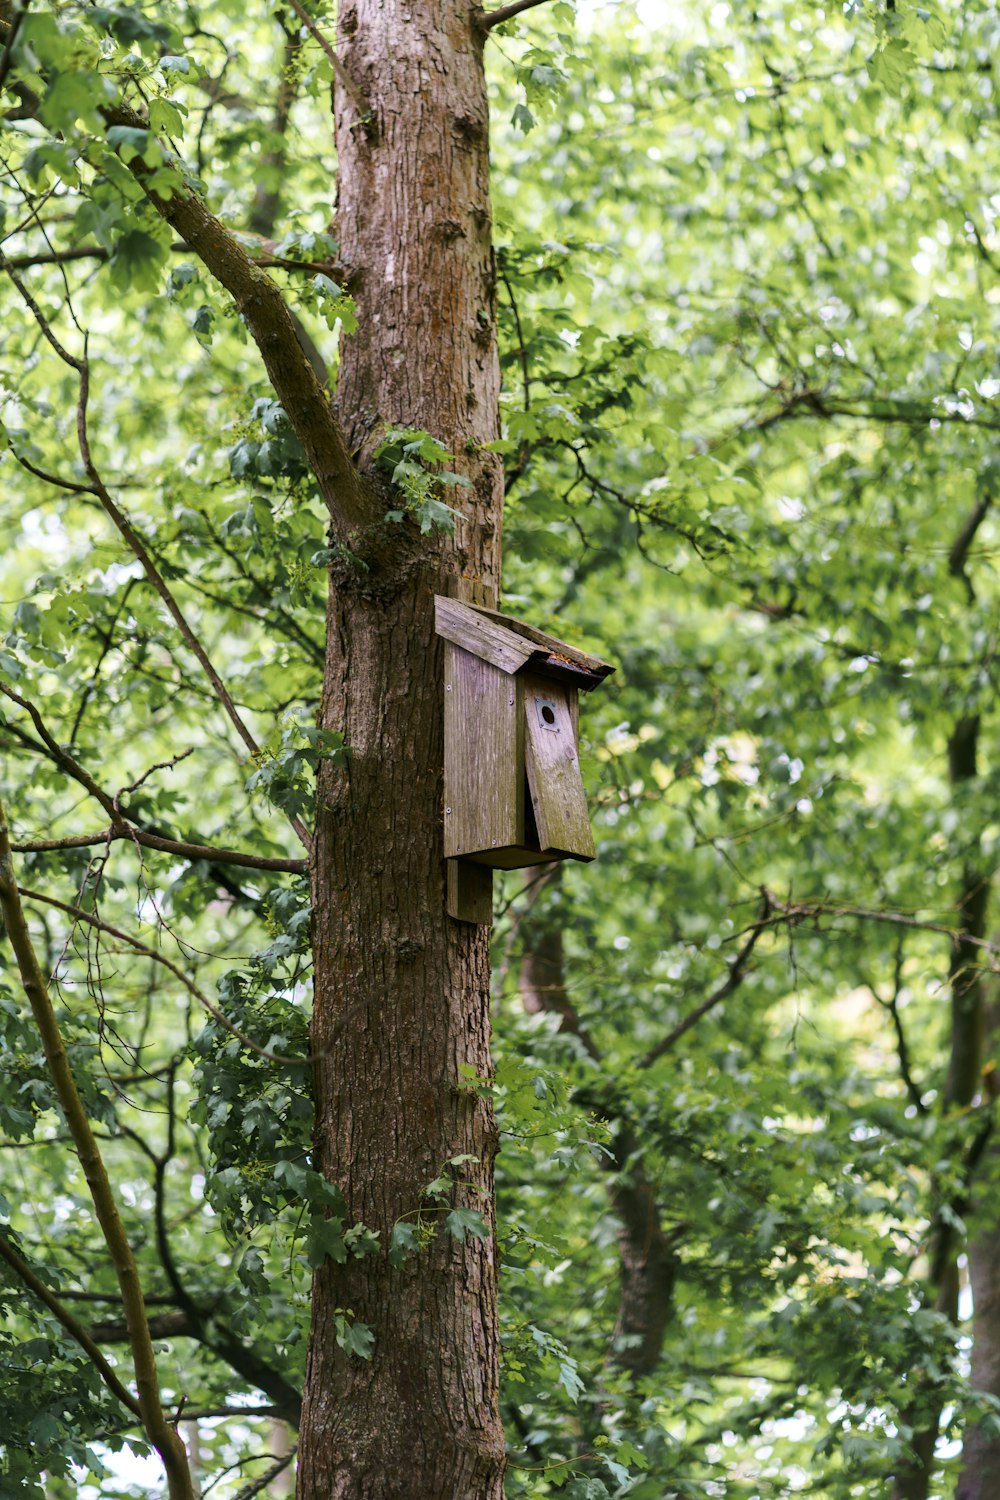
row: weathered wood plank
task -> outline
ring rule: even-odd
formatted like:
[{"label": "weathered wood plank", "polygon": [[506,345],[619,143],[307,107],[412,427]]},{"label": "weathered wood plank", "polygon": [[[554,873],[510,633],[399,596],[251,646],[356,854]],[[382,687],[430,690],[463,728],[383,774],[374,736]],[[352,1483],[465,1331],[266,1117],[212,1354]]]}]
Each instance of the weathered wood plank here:
[{"label": "weathered wood plank", "polygon": [[447,858],[470,855],[524,843],[524,725],[520,682],[447,640],[445,648],[445,772],[444,851]]},{"label": "weathered wood plank", "polygon": [[476,612],[485,618],[493,621],[542,649],[548,654],[563,658],[568,663],[603,679],[614,671],[614,667],[598,658],[545,633],[519,619],[482,606],[476,606]]},{"label": "weathered wood plank", "polygon": [[457,859],[448,859],[446,863],[447,879],[447,898],[446,907],[448,914],[457,920],[488,926],[492,923],[493,874],[490,866]]},{"label": "weathered wood plank", "polygon": [[447,641],[508,674],[514,674],[530,660],[536,649],[530,642],[488,617],[477,607],[438,595],[435,598],[435,626],[437,633]]},{"label": "weathered wood plank", "polygon": [[470,601],[476,592],[485,597],[485,591],[471,580],[456,579],[453,586],[460,591],[460,598],[435,596],[436,630],[439,635],[504,671],[512,674],[526,670],[552,671],[572,679],[576,673],[582,674],[576,684],[585,691],[595,687],[614,670],[612,666],[515,618]]},{"label": "weathered wood plank", "polygon": [[573,690],[551,680],[533,675],[524,679],[525,761],[540,850],[555,856],[559,854],[583,860],[593,860],[596,852],[591,830],[577,752]]}]

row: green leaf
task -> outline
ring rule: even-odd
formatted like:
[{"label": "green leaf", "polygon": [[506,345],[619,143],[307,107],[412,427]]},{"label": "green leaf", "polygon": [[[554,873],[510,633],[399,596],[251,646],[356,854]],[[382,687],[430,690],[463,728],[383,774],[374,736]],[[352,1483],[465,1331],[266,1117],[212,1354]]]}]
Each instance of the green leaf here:
[{"label": "green leaf", "polygon": [[345,1242],[342,1221],[332,1218],[315,1218],[311,1223],[306,1242],[308,1264],[314,1270],[328,1258],[338,1264],[344,1264],[348,1258],[348,1248]]},{"label": "green leaf", "polygon": [[127,47],[137,43],[145,52],[169,45],[176,35],[170,25],[150,19],[137,8],[130,6],[94,6],[90,12],[90,17],[97,25],[111,34],[120,45]]},{"label": "green leaf", "polygon": [[120,226],[123,215],[122,205],[114,199],[103,200],[85,199],[78,206],[74,219],[73,239],[83,239],[91,236],[106,250],[112,250],[114,242],[113,233]]},{"label": "green leaf", "polygon": [[420,1241],[416,1228],[410,1223],[404,1220],[400,1220],[393,1226],[388,1257],[391,1264],[395,1266],[401,1266],[410,1254],[420,1249]]},{"label": "green leaf", "polygon": [[367,1361],[371,1358],[375,1342],[374,1333],[368,1326],[355,1320],[348,1315],[338,1313],[335,1320],[337,1344],[348,1353],[354,1354]]},{"label": "green leaf", "polygon": [[103,127],[99,108],[100,104],[108,101],[110,94],[105,82],[97,73],[90,71],[58,73],[53,79],[43,98],[40,110],[41,119],[54,131],[69,131],[79,120],[87,130],[96,132]]},{"label": "green leaf", "polygon": [[149,106],[149,115],[151,130],[169,136],[180,136],[183,131],[183,116],[186,112],[185,106],[161,97],[151,99]]},{"label": "green leaf", "polygon": [[119,289],[133,289],[141,291],[156,291],[160,288],[168,253],[165,247],[159,240],[139,229],[130,229],[118,238],[115,244],[110,263],[111,280]]},{"label": "green leaf", "polygon": [[446,1215],[445,1224],[448,1233],[460,1243],[468,1236],[485,1241],[490,1237],[490,1232],[480,1212],[469,1208],[455,1207]]},{"label": "green leaf", "polygon": [[892,95],[900,95],[909,81],[916,61],[905,43],[895,39],[891,39],[867,59],[866,66],[869,76],[874,83]]},{"label": "green leaf", "polygon": [[127,164],[140,157],[148,167],[159,166],[163,161],[162,149],[150,130],[143,128],[119,125],[109,127],[107,134],[108,145],[119,154],[123,162]]}]

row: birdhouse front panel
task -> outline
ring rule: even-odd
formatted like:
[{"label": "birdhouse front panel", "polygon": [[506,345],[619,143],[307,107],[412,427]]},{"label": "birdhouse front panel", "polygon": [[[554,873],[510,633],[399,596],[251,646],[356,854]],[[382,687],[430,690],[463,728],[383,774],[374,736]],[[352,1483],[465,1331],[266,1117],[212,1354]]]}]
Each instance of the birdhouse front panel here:
[{"label": "birdhouse front panel", "polygon": [[596,852],[591,830],[579,763],[577,740],[577,691],[551,679],[526,675],[522,680],[524,685],[525,729],[525,768],[539,849],[550,859],[568,857],[584,860],[594,859]]},{"label": "birdhouse front panel", "polygon": [[444,840],[446,857],[484,856],[523,843],[525,830],[524,787],[524,724],[518,680],[482,659],[448,642],[445,648],[445,737]]}]

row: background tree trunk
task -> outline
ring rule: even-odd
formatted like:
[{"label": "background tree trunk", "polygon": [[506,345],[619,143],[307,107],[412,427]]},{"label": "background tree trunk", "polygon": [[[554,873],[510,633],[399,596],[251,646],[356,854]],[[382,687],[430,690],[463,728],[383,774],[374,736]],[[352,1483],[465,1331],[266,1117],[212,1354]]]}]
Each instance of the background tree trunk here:
[{"label": "background tree trunk", "polygon": [[[445,915],[442,846],[442,654],[434,633],[433,598],[456,573],[498,585],[502,476],[498,458],[476,448],[498,436],[499,374],[495,343],[487,114],[481,44],[468,0],[355,0],[339,8],[337,53],[354,87],[337,86],[338,234],[358,309],[359,332],[343,344],[338,407],[350,448],[371,473],[371,453],[389,425],[417,426],[446,443],[473,485],[454,502],[467,514],[452,537],[417,538],[409,524],[376,526],[332,569],[322,723],[343,732],[351,757],[319,778],[314,867],[316,1165],[343,1189],[350,1214],[382,1237],[379,1255],[317,1271],[300,1454],[300,1498],[421,1496],[423,1500],[490,1500],[502,1493],[503,1441],[497,1402],[498,1358],[492,1164],[497,1139],[490,1104],[461,1086],[460,1065],[489,1074],[489,929],[454,922]],[[424,1189],[456,1155],[476,1158],[455,1168],[454,1202],[484,1212],[492,1238],[454,1241],[437,1215],[432,1240],[401,1268],[391,1268],[385,1253],[396,1221],[415,1222]],[[377,1341],[369,1363],[337,1346],[337,1314],[344,1310],[372,1327]]]},{"label": "background tree trunk", "polygon": [[[944,1112],[970,1107],[979,1082],[982,1057],[984,999],[979,941],[985,937],[990,882],[988,874],[972,866],[965,868],[958,907],[958,935],[950,965],[951,1031],[949,1061],[942,1102]],[[913,1428],[912,1459],[901,1465],[895,1477],[892,1500],[927,1500],[934,1471],[934,1456],[944,1399],[938,1381],[918,1371],[914,1379],[916,1392],[913,1406],[907,1414],[907,1424]],[[960,1246],[952,1226],[938,1210],[931,1228],[928,1302],[954,1324],[958,1322],[960,1283],[958,1260]],[[949,780],[954,789],[976,778],[980,718],[975,716],[958,720],[948,740]],[[971,1161],[968,1168],[969,1180],[976,1164]]]},{"label": "background tree trunk", "polygon": [[[679,1264],[675,1238],[664,1229],[655,1190],[646,1173],[636,1129],[630,1118],[603,1105],[615,1126],[605,1166],[609,1173],[609,1198],[618,1223],[617,1236],[620,1258],[620,1290],[617,1316],[609,1353],[609,1363],[627,1372],[635,1381],[654,1372],[662,1356],[664,1341],[675,1314],[674,1293]],[[577,1037],[594,1062],[601,1062],[600,1053],[577,1013],[568,991],[562,925],[547,905],[539,915],[535,906],[541,896],[561,882],[562,865],[556,864],[531,872],[526,890],[532,905],[522,923],[523,949],[518,985],[524,1007],[528,1012],[550,1011],[560,1016],[560,1029]]]},{"label": "background tree trunk", "polygon": [[[997,1208],[997,1194],[1000,1181],[1000,1147],[994,1129],[981,1161],[971,1215],[972,1232],[968,1244],[969,1276],[973,1302],[973,1342],[970,1383],[973,1390],[1000,1398],[1000,1215]],[[976,1423],[967,1425],[963,1443],[962,1471],[955,1500],[989,1500],[1000,1493],[1000,1441],[995,1434]],[[995,1062],[1000,1023],[994,982],[989,983],[989,1001],[984,1008],[987,1034],[983,1052]],[[983,1077],[990,1095],[995,1099],[997,1085],[995,1069],[987,1067]]]}]

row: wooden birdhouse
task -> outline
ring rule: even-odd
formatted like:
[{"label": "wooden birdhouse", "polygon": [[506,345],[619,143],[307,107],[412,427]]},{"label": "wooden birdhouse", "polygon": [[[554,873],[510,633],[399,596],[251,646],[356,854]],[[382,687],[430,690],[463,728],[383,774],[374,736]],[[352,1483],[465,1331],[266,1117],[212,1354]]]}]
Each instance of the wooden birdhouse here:
[{"label": "wooden birdhouse", "polygon": [[588,861],[595,853],[578,759],[578,693],[594,689],[615,669],[609,665],[510,616],[485,607],[438,595],[435,600],[437,634],[445,639],[445,683],[444,846],[449,865],[449,913],[463,920],[490,921],[491,869],[510,869],[569,858]]}]

